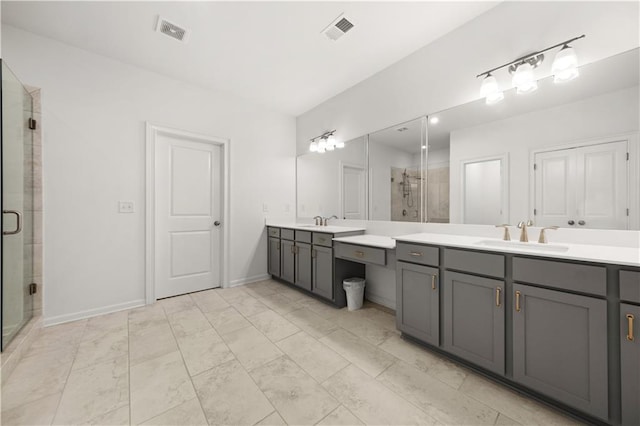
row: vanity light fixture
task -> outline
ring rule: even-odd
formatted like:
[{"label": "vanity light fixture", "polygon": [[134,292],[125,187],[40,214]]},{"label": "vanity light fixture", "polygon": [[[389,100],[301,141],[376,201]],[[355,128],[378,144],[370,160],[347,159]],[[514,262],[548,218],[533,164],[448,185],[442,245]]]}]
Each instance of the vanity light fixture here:
[{"label": "vanity light fixture", "polygon": [[562,46],[561,50],[556,55],[552,67],[552,72],[554,76],[554,82],[559,83],[569,81],[579,76],[577,56],[574,50],[569,44],[587,36],[581,35],[547,48],[522,57],[510,62],[479,74],[475,77],[484,77],[480,88],[481,96],[485,98],[488,105],[494,104],[504,99],[504,94],[500,89],[497,81],[492,73],[503,68],[508,67],[508,71],[513,74],[512,83],[518,94],[523,94],[530,93],[537,90],[538,86],[534,71],[544,60],[544,53]]},{"label": "vanity light fixture", "polygon": [[332,151],[336,149],[344,148],[345,144],[344,142],[338,141],[335,135],[336,130],[332,130],[326,132],[319,136],[312,138],[309,147],[309,151],[312,152],[323,153],[327,151]]}]

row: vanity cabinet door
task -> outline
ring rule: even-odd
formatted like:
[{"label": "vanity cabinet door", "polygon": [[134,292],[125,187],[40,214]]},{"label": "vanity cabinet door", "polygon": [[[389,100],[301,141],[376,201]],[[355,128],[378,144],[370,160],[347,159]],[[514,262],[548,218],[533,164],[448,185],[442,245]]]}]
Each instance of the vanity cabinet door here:
[{"label": "vanity cabinet door", "polygon": [[280,278],[288,282],[293,283],[295,278],[294,273],[295,266],[295,261],[294,242],[292,241],[281,239],[281,263]]},{"label": "vanity cabinet door", "polygon": [[439,343],[439,269],[397,261],[396,266],[396,288],[397,294],[396,327],[404,333],[438,347]]},{"label": "vanity cabinet door", "polygon": [[636,425],[640,424],[640,306],[636,306],[628,304],[620,304],[621,328],[621,363],[622,385],[622,425]]},{"label": "vanity cabinet door", "polygon": [[310,244],[295,242],[295,279],[294,284],[306,290],[311,290],[312,286],[312,269],[311,248]]},{"label": "vanity cabinet door", "polygon": [[314,245],[312,249],[312,292],[327,299],[333,300],[333,249],[331,248]]},{"label": "vanity cabinet door", "polygon": [[513,323],[513,379],[525,386],[591,415],[604,419],[608,419],[607,319],[607,305],[605,300],[524,285],[514,284],[512,297]]},{"label": "vanity cabinet door", "polygon": [[271,276],[276,277],[280,277],[280,264],[281,260],[280,251],[280,239],[273,237],[269,237],[268,242],[268,272]]},{"label": "vanity cabinet door", "polygon": [[504,281],[489,279],[461,273],[447,271],[444,273],[443,296],[444,348],[449,352],[501,375],[505,373],[505,334]]}]

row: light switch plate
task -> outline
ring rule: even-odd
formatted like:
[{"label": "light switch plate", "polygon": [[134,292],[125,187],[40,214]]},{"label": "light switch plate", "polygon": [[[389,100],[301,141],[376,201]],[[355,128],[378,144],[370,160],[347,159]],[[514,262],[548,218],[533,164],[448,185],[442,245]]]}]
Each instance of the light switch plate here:
[{"label": "light switch plate", "polygon": [[134,203],[130,201],[119,201],[118,205],[119,213],[133,213],[134,211]]}]

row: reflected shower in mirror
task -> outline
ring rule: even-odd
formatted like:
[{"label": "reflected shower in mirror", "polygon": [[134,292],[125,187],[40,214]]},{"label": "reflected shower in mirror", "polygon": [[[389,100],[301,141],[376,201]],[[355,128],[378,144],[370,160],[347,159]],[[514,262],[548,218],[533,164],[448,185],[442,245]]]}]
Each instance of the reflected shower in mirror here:
[{"label": "reflected shower in mirror", "polygon": [[423,151],[426,151],[425,139],[425,118],[420,118],[369,134],[368,152],[369,156],[369,220],[417,222],[422,220],[424,186],[422,169],[423,159]]},{"label": "reflected shower in mirror", "polygon": [[[640,129],[639,86],[639,49],[629,51],[580,67],[580,78],[559,85],[550,77],[539,80],[539,91],[525,95],[517,95],[513,89],[505,92],[505,99],[496,105],[486,105],[483,99],[429,115],[428,128],[429,151],[427,157],[428,169],[435,157],[450,164],[450,223],[512,223],[532,219],[537,226],[610,229],[639,229],[639,169],[638,133]],[[438,197],[427,183],[427,216],[432,216],[431,197]],[[484,161],[503,158],[501,168],[504,174],[498,177],[498,164]],[[448,150],[450,155],[441,155]]]},{"label": "reflected shower in mirror", "polygon": [[366,160],[365,147],[366,137],[359,137],[345,143],[344,148],[322,153],[308,153],[297,157],[296,166],[297,182],[297,218],[311,218],[318,216],[328,217],[334,215],[343,219],[366,219],[367,196],[366,191]]}]

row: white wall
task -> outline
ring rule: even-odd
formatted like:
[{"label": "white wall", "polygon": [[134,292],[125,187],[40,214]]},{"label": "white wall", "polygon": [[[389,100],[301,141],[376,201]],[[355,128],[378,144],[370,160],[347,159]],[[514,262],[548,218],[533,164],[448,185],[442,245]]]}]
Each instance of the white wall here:
[{"label": "white wall", "polygon": [[[231,140],[231,207],[231,225],[230,281],[236,283],[266,275],[266,239],[264,229],[263,203],[267,203],[269,215],[293,218],[295,202],[295,121],[293,117],[266,109],[225,93],[209,91],[4,25],[2,29],[4,57],[21,80],[30,85],[42,88],[43,96],[44,264],[44,322],[52,323],[141,303],[144,298],[145,220],[145,121]],[[129,200],[135,203],[135,214],[117,214],[117,200]]]},{"label": "white wall", "polygon": [[[504,2],[480,16],[375,75],[298,117],[297,122],[297,134],[298,152],[303,153],[310,138],[329,129],[337,129],[341,138],[348,139],[391,126],[422,115],[433,113],[478,99],[480,82],[475,76],[479,73],[513,59],[578,35],[587,34],[586,38],[575,44],[582,65],[596,61],[639,46],[638,27],[640,4],[636,2],[582,2]],[[540,78],[549,74],[552,61],[548,60],[536,71]],[[509,78],[502,74],[498,77],[503,85],[508,83]]]},{"label": "white wall", "polygon": [[452,132],[450,139],[451,160],[450,179],[450,215],[452,223],[461,223],[461,192],[461,161],[477,158],[498,157],[508,152],[509,170],[509,216],[506,223],[516,223],[521,220],[533,219],[529,213],[532,208],[529,203],[531,169],[530,164],[530,154],[532,150],[569,144],[575,142],[581,142],[638,131],[638,124],[640,116],[638,86],[572,103],[533,112],[465,129],[459,129]]}]

